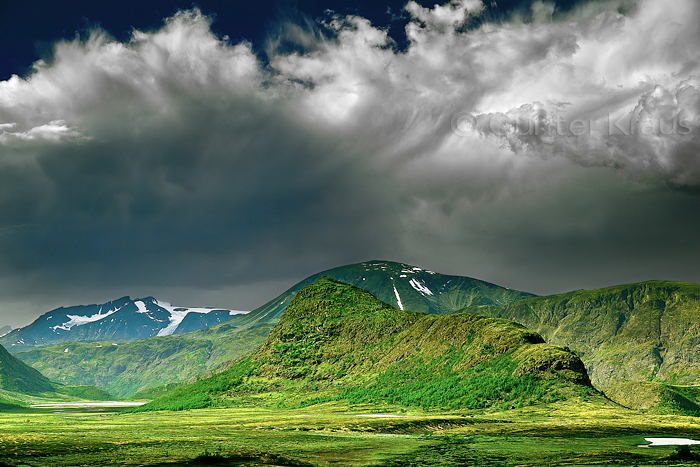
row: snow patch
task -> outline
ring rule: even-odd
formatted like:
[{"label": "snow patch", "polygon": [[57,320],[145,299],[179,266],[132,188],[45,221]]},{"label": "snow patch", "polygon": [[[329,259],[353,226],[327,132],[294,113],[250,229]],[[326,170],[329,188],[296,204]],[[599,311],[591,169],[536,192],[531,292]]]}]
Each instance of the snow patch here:
[{"label": "snow patch", "polygon": [[432,291],[428,288],[425,285],[424,281],[419,281],[415,278],[411,278],[409,282],[412,287],[417,291],[425,295],[434,295]]},{"label": "snow patch", "polygon": [[[157,335],[160,336],[167,336],[173,334],[188,313],[192,312],[194,313],[207,314],[212,311],[217,310],[224,310],[220,308],[210,307],[196,307],[192,308],[180,307],[175,307],[167,302],[156,301],[156,304],[170,313],[170,323],[164,328],[159,331]],[[224,311],[228,311],[230,316],[249,313],[248,311],[228,310]]]},{"label": "snow patch", "polygon": [[645,445],[639,445],[640,447],[661,446],[670,446],[691,445],[700,444],[700,441],[686,438],[643,438],[651,444]]},{"label": "snow patch", "polygon": [[71,331],[71,327],[83,325],[88,323],[98,321],[105,318],[110,315],[115,313],[123,307],[117,307],[113,309],[109,310],[103,313],[102,305],[96,314],[90,316],[74,315],[65,315],[71,320],[62,324],[51,327],[55,333],[57,329],[61,329],[67,331]]},{"label": "snow patch", "polygon": [[134,303],[137,307],[138,308],[137,313],[142,313],[146,314],[150,312],[149,311],[146,306],[144,302],[140,300],[136,301]]},{"label": "snow patch", "polygon": [[395,286],[396,285],[393,285],[393,289],[398,303],[399,309],[403,311],[404,310],[403,305],[400,298],[399,294]]}]

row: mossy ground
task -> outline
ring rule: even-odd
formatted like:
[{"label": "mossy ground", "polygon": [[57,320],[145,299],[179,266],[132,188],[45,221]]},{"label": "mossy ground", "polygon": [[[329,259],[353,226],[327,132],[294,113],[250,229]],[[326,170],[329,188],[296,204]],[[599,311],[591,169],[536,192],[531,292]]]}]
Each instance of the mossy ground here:
[{"label": "mossy ground", "polygon": [[[176,412],[118,413],[113,410],[27,409],[23,412],[0,413],[0,465],[24,466],[184,466],[207,465],[366,466],[544,466],[585,465],[694,465],[691,460],[673,458],[675,447],[640,447],[646,437],[700,437],[700,420],[690,417],[647,415],[625,409],[599,398],[588,402],[578,399],[509,410],[481,410],[440,412],[401,408],[390,405],[346,405],[335,402],[295,409],[273,409],[256,407],[214,408]],[[393,414],[401,417],[369,417],[373,414]]]}]

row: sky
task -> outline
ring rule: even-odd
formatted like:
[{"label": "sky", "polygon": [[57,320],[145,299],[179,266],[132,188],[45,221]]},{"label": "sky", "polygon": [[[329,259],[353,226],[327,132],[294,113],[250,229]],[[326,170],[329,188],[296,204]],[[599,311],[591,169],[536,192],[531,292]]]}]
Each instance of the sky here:
[{"label": "sky", "polygon": [[431,2],[200,2],[133,1],[115,2],[0,2],[0,325],[22,326],[55,307],[104,302],[123,296],[150,296],[182,306],[215,306],[250,311],[298,281],[324,269],[377,258],[405,262],[443,273],[468,276],[541,295],[655,279],[700,282],[700,5],[696,0],[625,0],[567,2],[458,0],[436,5]]}]

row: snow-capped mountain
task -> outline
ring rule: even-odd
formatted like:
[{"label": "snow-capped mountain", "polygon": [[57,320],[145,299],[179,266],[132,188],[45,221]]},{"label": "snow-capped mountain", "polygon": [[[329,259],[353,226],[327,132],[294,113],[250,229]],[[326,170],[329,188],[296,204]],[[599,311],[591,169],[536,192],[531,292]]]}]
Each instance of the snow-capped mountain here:
[{"label": "snow-capped mountain", "polygon": [[218,308],[186,307],[176,307],[166,302],[161,302],[152,297],[132,300],[129,296],[103,304],[84,305],[55,309],[41,316],[28,326],[13,330],[0,338],[0,343],[13,353],[33,347],[68,341],[88,342],[105,340],[126,341],[155,336],[163,336],[196,330],[225,321],[245,312]]}]

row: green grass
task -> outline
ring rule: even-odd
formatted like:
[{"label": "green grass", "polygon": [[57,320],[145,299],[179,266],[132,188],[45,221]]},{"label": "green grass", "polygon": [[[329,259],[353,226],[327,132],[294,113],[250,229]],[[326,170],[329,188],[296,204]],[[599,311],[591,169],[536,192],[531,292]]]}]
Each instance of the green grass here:
[{"label": "green grass", "polygon": [[[674,447],[642,448],[646,436],[667,436],[700,437],[700,423],[693,417],[640,414],[601,400],[590,402],[574,399],[504,411],[496,408],[466,411],[426,412],[418,408],[406,410],[392,404],[349,405],[336,402],[295,409],[265,408],[214,408],[173,412],[123,413],[104,411],[35,409],[22,413],[0,413],[0,453],[5,464],[15,466],[151,466],[250,465],[407,467],[472,465],[511,466],[615,465],[628,466],[671,465],[693,465],[697,448],[691,447],[688,454]],[[380,418],[357,416],[389,412],[402,417]]]}]

